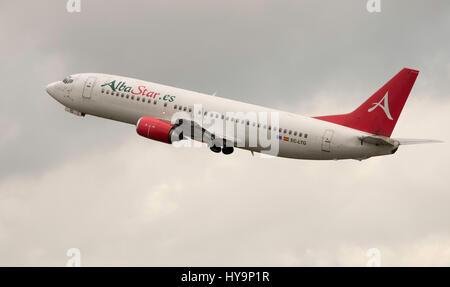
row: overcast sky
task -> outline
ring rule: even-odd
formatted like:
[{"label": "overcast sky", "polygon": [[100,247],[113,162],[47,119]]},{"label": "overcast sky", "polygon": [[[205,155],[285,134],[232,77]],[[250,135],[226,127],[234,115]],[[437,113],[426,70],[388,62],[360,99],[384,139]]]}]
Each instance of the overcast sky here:
[{"label": "overcast sky", "polygon": [[[64,266],[67,260],[66,251],[70,248],[81,249],[82,266],[112,265],[139,266],[254,266],[366,266],[368,248],[379,248],[383,266],[416,265],[450,265],[450,190],[449,186],[450,98],[450,1],[381,1],[382,13],[367,13],[365,0],[339,1],[217,1],[203,0],[181,1],[91,1],[81,0],[81,13],[67,13],[65,1],[1,1],[0,6],[0,81],[2,93],[0,106],[0,266]],[[45,93],[45,85],[73,73],[98,72],[122,75],[170,85],[311,116],[350,112],[404,67],[419,69],[420,73],[394,132],[393,137],[442,139],[448,143],[401,147],[395,155],[369,159],[361,162],[352,160],[323,162],[283,159],[260,159],[241,149],[229,156],[214,154],[207,149],[179,149],[138,136],[133,126],[94,117],[79,118],[67,113],[61,105]]]}]

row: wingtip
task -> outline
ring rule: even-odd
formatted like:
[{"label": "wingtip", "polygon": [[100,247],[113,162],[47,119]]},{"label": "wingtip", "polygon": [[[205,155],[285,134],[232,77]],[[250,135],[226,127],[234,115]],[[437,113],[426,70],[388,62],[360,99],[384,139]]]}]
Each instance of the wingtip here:
[{"label": "wingtip", "polygon": [[394,140],[397,140],[400,144],[401,145],[405,145],[420,144],[437,143],[444,143],[444,141],[431,139],[398,139],[398,138]]}]

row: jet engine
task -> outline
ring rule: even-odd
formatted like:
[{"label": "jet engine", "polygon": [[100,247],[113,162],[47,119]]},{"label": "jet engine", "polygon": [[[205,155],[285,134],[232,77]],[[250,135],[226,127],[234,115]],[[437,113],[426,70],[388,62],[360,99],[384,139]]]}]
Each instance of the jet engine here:
[{"label": "jet engine", "polygon": [[138,120],[136,126],[137,126],[136,130],[138,134],[144,137],[154,140],[170,144],[173,142],[183,140],[183,133],[181,130],[177,129],[177,125],[171,124],[159,119],[151,117],[143,117]]}]

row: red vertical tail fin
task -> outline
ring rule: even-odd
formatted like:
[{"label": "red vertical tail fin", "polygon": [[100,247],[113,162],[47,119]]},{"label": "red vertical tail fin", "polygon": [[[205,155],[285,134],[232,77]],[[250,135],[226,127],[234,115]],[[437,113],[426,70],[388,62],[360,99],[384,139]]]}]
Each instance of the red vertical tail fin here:
[{"label": "red vertical tail fin", "polygon": [[419,71],[407,68],[404,68],[360,106],[355,110],[349,114],[325,116],[320,116],[315,118],[370,133],[390,137],[411,90],[418,75]]}]

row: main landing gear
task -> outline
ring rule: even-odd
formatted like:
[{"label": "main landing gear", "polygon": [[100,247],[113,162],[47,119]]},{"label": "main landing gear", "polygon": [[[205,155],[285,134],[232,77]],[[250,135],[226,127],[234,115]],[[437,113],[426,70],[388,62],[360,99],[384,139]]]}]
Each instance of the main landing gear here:
[{"label": "main landing gear", "polygon": [[228,155],[234,152],[234,148],[232,147],[220,147],[213,145],[215,146],[210,147],[210,150],[216,153],[220,153],[222,151],[223,154]]},{"label": "main landing gear", "polygon": [[234,149],[233,147],[223,147],[222,149],[222,153],[226,155],[233,153]]},{"label": "main landing gear", "polygon": [[213,146],[209,148],[211,149],[210,150],[216,153],[220,153],[222,149],[220,148],[222,147]]},{"label": "main landing gear", "polygon": [[219,153],[222,151],[223,154],[228,155],[232,153],[233,153],[234,149],[233,144],[232,142],[228,142],[225,140],[219,138],[215,138],[215,135],[211,134],[213,135],[210,135],[210,139],[208,142],[211,152],[212,151],[215,153]]}]

